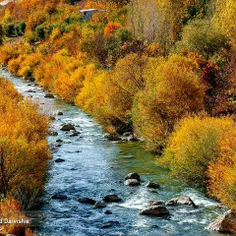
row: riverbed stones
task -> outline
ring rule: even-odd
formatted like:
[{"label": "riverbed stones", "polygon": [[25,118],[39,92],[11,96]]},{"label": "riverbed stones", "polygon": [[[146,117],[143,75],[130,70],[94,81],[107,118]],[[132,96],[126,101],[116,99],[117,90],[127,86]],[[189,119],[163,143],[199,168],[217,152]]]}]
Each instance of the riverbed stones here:
[{"label": "riverbed stones", "polygon": [[160,188],[160,185],[157,183],[149,181],[146,185],[147,188],[150,188],[155,189]]},{"label": "riverbed stones", "polygon": [[66,200],[68,197],[67,196],[59,194],[55,194],[51,196],[51,199]]},{"label": "riverbed stones", "polygon": [[103,199],[104,202],[119,202],[123,200],[120,198],[115,194],[109,194],[111,195],[106,195]]},{"label": "riverbed stones", "polygon": [[129,180],[125,180],[125,185],[130,186],[136,186],[140,185],[140,181],[139,181],[136,179],[127,179]]},{"label": "riverbed stones", "polygon": [[75,125],[73,125],[69,123],[67,124],[62,125],[61,130],[62,131],[72,131],[70,130],[75,131],[76,131],[75,127],[73,126]]},{"label": "riverbed stones", "polygon": [[45,98],[49,98],[52,99],[56,97],[52,94],[49,93],[45,95]]},{"label": "riverbed stones", "polygon": [[213,222],[208,226],[208,229],[215,231],[217,231],[221,233],[229,233],[236,234],[236,210],[230,210],[225,213],[226,214],[221,215]]},{"label": "riverbed stones", "polygon": [[169,206],[171,206],[184,205],[189,206],[196,207],[195,203],[193,201],[190,197],[186,196],[180,196],[182,197],[177,197],[170,200],[166,202],[166,205]]},{"label": "riverbed stones", "polygon": [[105,208],[106,206],[106,204],[102,201],[98,201],[94,204],[94,208]]},{"label": "riverbed stones", "polygon": [[161,217],[169,215],[169,212],[165,206],[157,205],[153,205],[155,206],[151,206],[144,209],[140,212],[140,215],[148,215],[152,216]]},{"label": "riverbed stones", "polygon": [[93,205],[97,202],[93,199],[85,197],[86,198],[82,198],[76,199],[81,203]]},{"label": "riverbed stones", "polygon": [[116,134],[105,134],[104,137],[105,138],[110,141],[118,141],[122,139]]}]

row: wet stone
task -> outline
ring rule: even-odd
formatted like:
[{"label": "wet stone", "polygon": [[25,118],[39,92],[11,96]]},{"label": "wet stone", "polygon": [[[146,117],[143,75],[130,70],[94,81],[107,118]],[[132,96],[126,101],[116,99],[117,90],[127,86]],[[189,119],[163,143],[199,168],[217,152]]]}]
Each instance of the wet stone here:
[{"label": "wet stone", "polygon": [[161,187],[160,186],[160,185],[154,182],[149,181],[146,186],[148,188],[156,189]]},{"label": "wet stone", "polygon": [[59,194],[55,194],[51,196],[51,199],[66,200],[68,197],[67,196]]},{"label": "wet stone", "polygon": [[61,158],[59,158],[54,161],[57,163],[65,162],[65,160]]},{"label": "wet stone", "polygon": [[76,199],[81,203],[93,205],[97,202],[96,201],[90,198],[78,198],[80,199]]},{"label": "wet stone", "polygon": [[52,94],[49,94],[49,93],[45,95],[45,98],[49,98],[52,99],[56,97]]},{"label": "wet stone", "polygon": [[106,195],[103,199],[103,201],[108,202],[119,202],[123,199],[119,198],[116,194],[112,194],[110,195]]},{"label": "wet stone", "polygon": [[75,125],[73,125],[69,123],[70,124],[66,124],[62,125],[61,131],[72,131],[70,130],[76,131],[75,127],[73,126]]},{"label": "wet stone", "polygon": [[106,210],[104,213],[108,215],[112,214],[113,213],[109,210]]},{"label": "wet stone", "polygon": [[106,204],[105,203],[101,201],[97,201],[94,205],[94,208],[105,208],[106,206]]}]

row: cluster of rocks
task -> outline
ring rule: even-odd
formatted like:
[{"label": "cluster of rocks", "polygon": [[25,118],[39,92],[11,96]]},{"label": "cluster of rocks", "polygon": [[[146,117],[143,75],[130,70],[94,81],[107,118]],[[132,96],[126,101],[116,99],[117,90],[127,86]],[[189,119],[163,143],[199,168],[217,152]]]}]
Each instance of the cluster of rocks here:
[{"label": "cluster of rocks", "polygon": [[105,134],[104,137],[105,138],[110,141],[137,141],[139,140],[137,136],[131,132],[126,132],[122,135],[114,134]]}]

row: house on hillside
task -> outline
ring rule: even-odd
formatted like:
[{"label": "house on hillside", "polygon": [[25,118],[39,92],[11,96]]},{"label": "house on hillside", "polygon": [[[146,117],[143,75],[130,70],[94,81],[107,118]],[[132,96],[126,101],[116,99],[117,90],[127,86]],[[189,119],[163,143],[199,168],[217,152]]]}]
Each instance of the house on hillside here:
[{"label": "house on hillside", "polygon": [[86,9],[82,10],[78,10],[83,14],[83,18],[84,20],[89,19],[92,17],[93,13],[99,12],[103,12],[106,10],[91,9]]},{"label": "house on hillside", "polygon": [[5,7],[10,3],[16,1],[14,0],[3,0],[5,1],[1,1],[0,4],[0,9]]}]

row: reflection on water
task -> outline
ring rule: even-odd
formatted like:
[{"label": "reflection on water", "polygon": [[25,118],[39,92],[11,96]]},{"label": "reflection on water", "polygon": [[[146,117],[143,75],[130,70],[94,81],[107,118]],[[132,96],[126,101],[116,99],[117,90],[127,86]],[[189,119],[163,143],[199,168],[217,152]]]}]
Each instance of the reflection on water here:
[{"label": "reflection on water", "polygon": [[[217,208],[218,203],[205,197],[204,195],[173,178],[169,177],[167,171],[155,164],[155,157],[152,153],[144,151],[139,142],[127,143],[114,143],[104,140],[102,128],[94,122],[92,118],[76,107],[58,99],[44,99],[45,94],[41,88],[11,75],[5,71],[1,71],[2,75],[12,81],[20,92],[26,96],[33,96],[34,101],[42,105],[44,110],[52,114],[61,111],[65,114],[56,118],[52,125],[54,130],[58,132],[58,136],[48,138],[49,144],[55,144],[57,139],[63,140],[62,145],[54,155],[49,172],[49,178],[45,187],[46,193],[43,199],[46,204],[38,211],[29,213],[33,218],[38,235],[52,236],[65,235],[91,236],[98,235],[119,235],[138,236],[143,235],[147,236],[162,235],[219,235],[205,229],[208,223],[224,210]],[[190,196],[199,207],[195,209],[186,207],[169,207],[170,217],[164,218],[156,218],[139,215],[139,211],[151,200],[168,200],[174,197],[184,195]],[[104,195],[114,193],[123,199],[122,203],[109,205],[104,209],[95,209],[89,205],[79,203],[76,198],[87,197],[100,201]],[[124,186],[124,176],[130,172],[137,172],[141,175],[142,183],[139,187]],[[72,138],[69,133],[61,132],[60,128],[63,123],[73,123],[81,134]],[[158,182],[161,186],[157,193],[149,192],[144,184],[150,180]],[[51,197],[54,193],[67,195],[68,200],[52,200]],[[60,164],[54,162],[59,157],[66,161]],[[108,208],[113,214],[109,215],[103,214]],[[103,228],[109,223],[111,227]],[[28,93],[33,89],[35,93]]]}]

